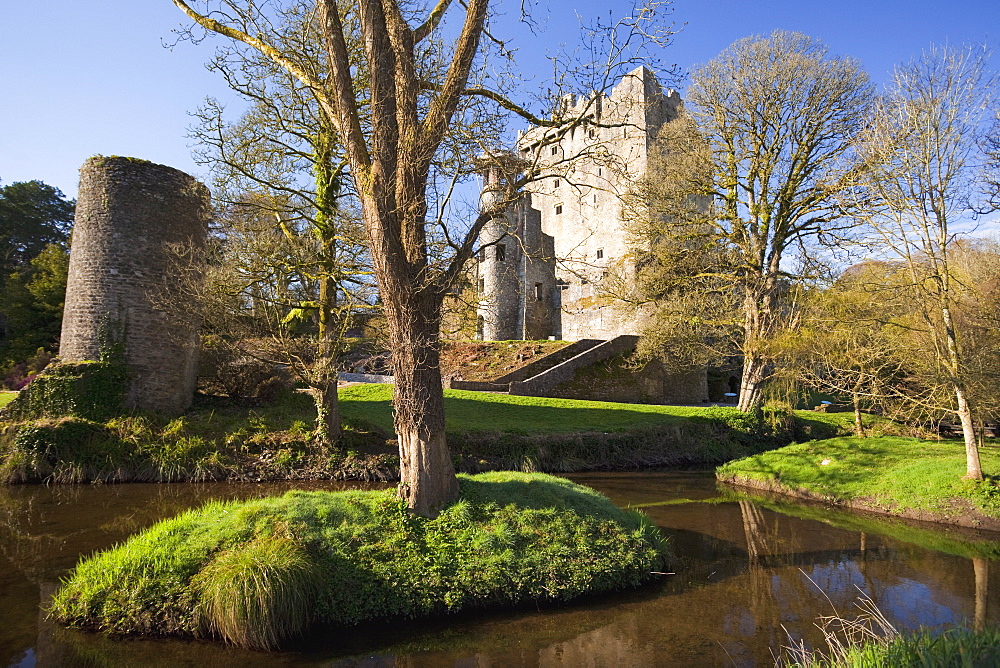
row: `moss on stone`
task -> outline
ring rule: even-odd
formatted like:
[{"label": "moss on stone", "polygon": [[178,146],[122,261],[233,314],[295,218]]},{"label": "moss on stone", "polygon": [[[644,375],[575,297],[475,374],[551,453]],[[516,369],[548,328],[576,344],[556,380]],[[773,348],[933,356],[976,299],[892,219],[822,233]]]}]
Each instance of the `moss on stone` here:
[{"label": "moss on stone", "polygon": [[15,398],[5,409],[5,414],[8,418],[21,421],[72,416],[95,421],[104,421],[122,412],[127,384],[127,373],[125,365],[119,362],[86,362],[52,364]]}]

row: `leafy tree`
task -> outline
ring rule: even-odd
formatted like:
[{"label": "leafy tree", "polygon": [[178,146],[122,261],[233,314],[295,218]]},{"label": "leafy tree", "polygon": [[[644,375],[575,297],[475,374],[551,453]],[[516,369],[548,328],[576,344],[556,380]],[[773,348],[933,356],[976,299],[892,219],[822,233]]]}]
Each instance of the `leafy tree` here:
[{"label": "leafy tree", "polygon": [[[693,75],[687,98],[688,119],[667,125],[640,198],[645,200],[636,228],[645,264],[653,272],[641,281],[655,313],[674,308],[673,322],[685,322],[691,344],[711,352],[738,353],[744,363],[738,408],[748,411],[761,405],[763,388],[774,367],[773,340],[791,324],[795,280],[809,273],[818,255],[814,247],[847,232],[852,222],[843,217],[837,195],[851,184],[847,164],[860,121],[867,117],[872,93],[867,76],[854,59],[830,57],[820,41],[797,33],[777,31],[768,37],[741,39]],[[678,281],[673,290],[658,288],[656,274],[664,269]],[[682,260],[695,268],[687,274],[668,254],[683,248]],[[665,297],[685,292],[691,311],[676,309],[677,301]]]},{"label": "leafy tree", "polygon": [[925,379],[943,378],[952,398],[947,407],[961,424],[966,447],[968,478],[982,479],[975,429],[976,408],[970,388],[969,339],[958,322],[957,313],[970,288],[954,267],[955,221],[978,210],[975,198],[982,190],[982,140],[992,111],[996,108],[996,81],[986,68],[986,51],[978,48],[935,47],[895,70],[890,90],[879,102],[857,144],[867,167],[860,174],[854,195],[865,205],[861,212],[876,241],[889,255],[904,261],[916,309],[916,323],[924,338],[921,348],[927,356],[923,371]]},{"label": "leafy tree", "polygon": [[60,333],[68,270],[68,254],[64,245],[53,243],[44,247],[42,251],[24,266],[8,275],[0,301],[0,311],[4,318],[4,335],[0,342],[0,357],[5,367],[35,355],[39,348],[54,349]]},{"label": "leafy tree", "polygon": [[899,267],[889,263],[869,261],[849,268],[830,287],[807,290],[800,305],[797,327],[776,340],[775,350],[780,361],[778,374],[799,385],[851,400],[854,410],[856,435],[865,436],[861,411],[897,405],[907,390],[908,367],[906,359],[905,329],[902,324],[911,303],[907,292],[897,279]]},{"label": "leafy tree", "polygon": [[[544,126],[565,127],[567,119],[540,119],[472,76],[488,44],[506,53],[506,48],[488,32],[489,0],[471,0],[462,3],[440,0],[430,11],[394,2],[317,0],[316,17],[325,48],[327,75],[320,80],[275,44],[263,10],[252,2],[223,2],[225,12],[201,14],[183,0],[172,1],[204,29],[219,33],[257,49],[308,87],[336,128],[361,211],[393,354],[395,425],[401,452],[401,494],[416,514],[432,515],[457,495],[458,485],[445,439],[443,401],[438,350],[442,301],[472,256],[482,228],[499,210],[486,210],[456,235],[444,225],[444,200],[436,198],[443,166],[451,168],[455,179],[472,171],[468,155],[444,154],[455,131],[494,156],[501,138],[470,121],[484,106],[483,99]],[[657,17],[652,7],[639,9],[632,18],[607,30],[612,66],[623,62],[632,42],[658,35],[648,24]],[[502,207],[514,197],[520,178],[506,178],[497,205]],[[458,13],[458,24],[445,29],[444,17]],[[489,71],[480,67],[475,77],[485,76]],[[260,21],[243,21],[249,15]]]},{"label": "leafy tree", "polygon": [[39,347],[53,348],[59,335],[66,278],[66,243],[73,220],[75,202],[66,199],[58,189],[37,180],[13,183],[0,188],[0,290],[0,359],[7,365],[21,361],[34,354]]},{"label": "leafy tree", "polygon": [[51,243],[66,242],[73,220],[75,201],[66,200],[61,191],[40,181],[35,180],[26,182],[16,182],[0,188],[0,275],[5,276],[19,267],[23,267]]}]

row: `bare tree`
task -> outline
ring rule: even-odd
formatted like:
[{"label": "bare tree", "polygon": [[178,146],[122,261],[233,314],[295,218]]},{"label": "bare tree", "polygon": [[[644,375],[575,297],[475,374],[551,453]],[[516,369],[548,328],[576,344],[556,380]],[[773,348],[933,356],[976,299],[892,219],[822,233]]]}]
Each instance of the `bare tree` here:
[{"label": "bare tree", "polygon": [[902,259],[906,264],[935,367],[946,377],[953,397],[951,411],[961,423],[967,454],[967,478],[983,479],[973,420],[976,410],[969,392],[969,376],[963,334],[955,319],[955,307],[964,288],[952,264],[956,222],[978,210],[975,198],[981,190],[982,141],[989,114],[995,107],[996,78],[985,69],[988,55],[983,48],[933,47],[909,63],[896,68],[889,92],[880,100],[858,144],[866,165],[855,193],[866,205],[864,217],[878,243],[893,257]]},{"label": "bare tree", "polygon": [[[196,161],[211,168],[213,179],[213,200],[224,208],[219,224],[235,223],[218,233],[232,237],[224,258],[255,274],[266,254],[256,253],[252,263],[242,263],[231,247],[233,240],[247,241],[260,252],[259,241],[286,238],[292,244],[311,251],[298,255],[295,267],[288,269],[313,291],[300,291],[295,300],[283,287],[273,286],[284,295],[268,305],[273,317],[254,319],[256,331],[265,321],[276,325],[273,335],[286,342],[288,331],[281,323],[286,317],[304,315],[314,320],[319,330],[310,355],[300,350],[293,356],[268,354],[297,370],[312,392],[317,412],[315,440],[331,445],[341,435],[337,391],[337,358],[353,308],[360,299],[352,293],[367,290],[366,277],[369,273],[361,226],[351,219],[350,193],[342,147],[333,123],[310,88],[261,52],[238,41],[219,47],[209,65],[249,106],[235,121],[227,120],[224,106],[211,97],[193,114],[198,121],[188,135],[198,142],[194,152]],[[316,80],[326,78],[325,53],[310,2],[297,0],[273,8],[267,25],[273,31],[272,43]],[[222,313],[205,315],[231,334],[247,329],[248,319],[217,318]],[[251,288],[249,284],[237,289],[231,275],[226,290],[235,296]],[[233,338],[228,339],[245,353],[260,352],[257,345],[245,346]],[[248,237],[246,221],[252,221],[257,240]],[[240,25],[246,30],[251,26],[247,16]]]},{"label": "bare tree", "polygon": [[[778,31],[766,38],[741,39],[693,75],[687,98],[690,120],[669,125],[662,141],[658,162],[651,171],[657,182],[647,186],[650,197],[640,236],[653,241],[652,259],[660,249],[683,248],[688,255],[701,258],[691,280],[694,291],[707,284],[711,297],[704,304],[734,303],[732,312],[740,315],[731,338],[744,363],[738,407],[745,411],[758,407],[773,366],[772,339],[786,328],[792,315],[787,298],[793,280],[802,274],[793,267],[806,267],[817,258],[812,250],[820,241],[832,241],[852,225],[842,214],[836,194],[849,184],[847,163],[859,121],[867,116],[872,87],[856,60],[832,57],[818,40],[796,33]],[[714,330],[705,342],[720,347],[720,330],[728,324],[716,317],[726,309],[713,310]]]},{"label": "bare tree", "polygon": [[[205,30],[216,32],[257,49],[308,87],[337,130],[362,214],[393,353],[395,424],[401,456],[401,493],[415,513],[431,516],[459,493],[446,441],[438,346],[442,300],[472,256],[481,228],[498,213],[486,210],[454,240],[445,228],[431,231],[441,212],[430,209],[435,165],[459,118],[481,99],[538,123],[557,127],[567,121],[538,118],[497,91],[472,80],[473,67],[480,62],[485,42],[505,49],[488,31],[489,0],[440,1],[428,12],[389,0],[316,1],[316,17],[326,53],[326,76],[318,78],[272,42],[263,3],[224,1],[225,12],[198,13],[184,0],[172,1]],[[654,37],[646,28],[655,15],[639,10],[633,19],[617,26],[636,39]],[[450,13],[459,14],[459,25],[443,31],[443,18]],[[480,144],[495,151],[498,137],[479,136]],[[498,199],[512,200],[518,179],[507,179],[508,197]],[[434,254],[435,247],[450,249],[446,262]],[[361,45],[356,53],[351,50],[352,42]],[[614,34],[613,45],[623,41]],[[241,21],[252,13],[254,21]]]}]

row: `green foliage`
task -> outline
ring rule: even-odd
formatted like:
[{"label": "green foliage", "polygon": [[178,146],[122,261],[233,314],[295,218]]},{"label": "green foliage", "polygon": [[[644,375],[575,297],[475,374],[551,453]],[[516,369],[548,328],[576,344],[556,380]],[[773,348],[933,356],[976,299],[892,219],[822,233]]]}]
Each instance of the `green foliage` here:
[{"label": "green foliage", "polygon": [[32,382],[7,408],[9,416],[15,419],[26,420],[44,417],[57,418],[67,416],[75,416],[90,420],[105,420],[121,412],[126,391],[127,375],[124,364],[108,362],[77,362],[52,365]]},{"label": "green foliage", "polygon": [[56,478],[68,481],[100,480],[123,463],[127,456],[120,444],[99,424],[75,416],[56,419],[43,419],[24,425],[8,427],[0,439],[0,479],[6,482],[36,482]]},{"label": "green foliage", "polygon": [[1000,630],[990,629],[977,631],[961,628],[954,628],[941,633],[935,633],[925,630],[913,634],[886,639],[878,639],[843,647],[833,659],[814,652],[798,661],[784,664],[792,668],[883,668],[887,666],[918,666],[922,668],[992,668],[1000,663]]},{"label": "green foliage", "polygon": [[[864,500],[873,507],[885,510],[919,509],[943,514],[967,512],[966,506],[991,517],[1000,517],[1000,489],[992,478],[982,481],[964,480],[965,454],[963,444],[956,442],[937,442],[901,437],[860,438],[843,437],[792,445],[728,463],[716,469],[719,479],[755,481],[778,491],[805,491],[818,496],[839,501]],[[981,448],[984,470],[1000,470],[1000,453],[994,448]]]},{"label": "green foliage", "polygon": [[68,270],[68,253],[66,248],[59,244],[49,244],[27,263],[0,279],[4,289],[0,297],[0,319],[3,331],[0,337],[0,364],[8,365],[25,360],[42,347],[54,350],[61,329],[62,315]]},{"label": "green foliage", "polygon": [[36,181],[16,182],[0,188],[0,276],[5,277],[17,268],[24,266],[50,244],[59,244],[67,241],[69,228],[72,224],[75,202],[65,199],[61,191],[40,181]]},{"label": "green foliage", "polygon": [[323,573],[302,543],[291,536],[275,535],[261,535],[248,542],[220,552],[192,579],[191,586],[200,603],[200,614],[209,632],[243,646],[275,648],[285,639],[299,634],[311,621],[313,608],[323,590]]},{"label": "green foliage", "polygon": [[885,666],[919,666],[923,668],[989,668],[1000,664],[1000,631],[993,629],[981,631],[974,631],[967,629],[953,629],[940,634],[925,631],[895,639],[884,645],[871,643],[850,650],[837,665],[846,668],[881,668]]},{"label": "green foliage", "polygon": [[281,497],[229,503],[215,502],[158,524],[117,547],[81,561],[55,597],[52,612],[63,623],[102,628],[112,632],[194,635],[206,628],[232,642],[253,647],[272,647],[314,624],[352,625],[368,620],[406,618],[485,607],[500,607],[529,602],[566,601],[587,593],[620,589],[637,585],[662,568],[666,555],[664,539],[656,528],[635,513],[618,509],[599,493],[553,476],[496,473],[472,477],[460,475],[461,499],[432,520],[413,516],[392,492],[290,492]]}]

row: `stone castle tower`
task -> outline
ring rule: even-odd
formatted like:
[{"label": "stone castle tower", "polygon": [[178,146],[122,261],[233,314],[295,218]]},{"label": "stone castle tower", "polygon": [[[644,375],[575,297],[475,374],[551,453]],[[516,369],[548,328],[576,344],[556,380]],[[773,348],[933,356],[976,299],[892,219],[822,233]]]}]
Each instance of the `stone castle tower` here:
[{"label": "stone castle tower", "polygon": [[177,256],[174,247],[198,251],[205,247],[209,214],[209,190],[190,176],[173,168],[131,158],[99,156],[89,159],[82,167],[73,236],[60,348],[60,359],[69,362],[101,359],[102,329],[109,329],[122,339],[131,376],[125,404],[140,409],[178,415],[190,405],[196,381],[199,343],[197,322],[179,312],[166,312],[153,296],[169,287],[176,268]]},{"label": "stone castle tower", "polygon": [[[626,75],[608,95],[566,96],[560,113],[566,119],[580,119],[569,128],[533,128],[519,136],[516,159],[539,174],[519,199],[488,224],[481,235],[478,271],[480,301],[478,309],[479,335],[485,340],[557,338],[567,340],[606,339],[639,333],[641,322],[603,293],[601,283],[612,273],[634,276],[634,264],[630,256],[621,199],[645,173],[650,148],[661,126],[677,117],[682,104],[677,91],[663,91],[653,72],[642,66]],[[496,200],[503,169],[484,167],[483,211]]]}]

